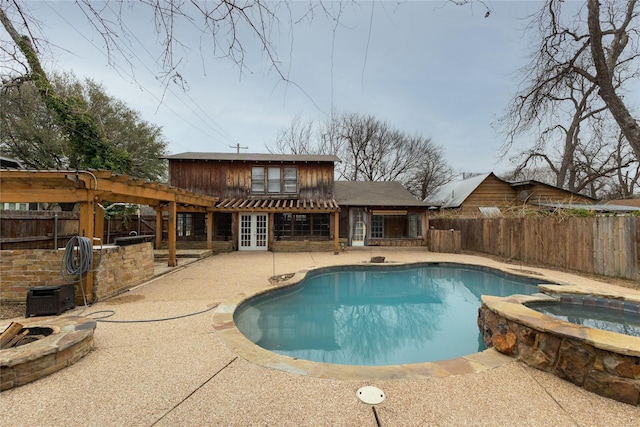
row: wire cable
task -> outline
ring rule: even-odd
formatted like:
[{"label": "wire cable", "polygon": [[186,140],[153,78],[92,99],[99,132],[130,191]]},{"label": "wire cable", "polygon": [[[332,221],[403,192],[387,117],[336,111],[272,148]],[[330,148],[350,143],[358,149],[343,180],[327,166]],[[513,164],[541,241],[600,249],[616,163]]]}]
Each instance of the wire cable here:
[{"label": "wire cable", "polygon": [[214,304],[214,305],[206,309],[200,311],[169,317],[152,319],[130,320],[105,320],[109,317],[115,315],[115,310],[102,310],[89,313],[85,315],[87,317],[102,313],[109,313],[99,317],[91,317],[98,322],[115,323],[146,323],[173,320],[189,317],[208,312],[218,307],[218,304]]},{"label": "wire cable", "polygon": [[[86,311],[89,307],[81,280],[82,274],[91,271],[93,263],[93,241],[87,237],[73,236],[66,245],[61,268],[61,274],[63,277],[70,276],[80,276],[80,288],[82,292],[84,304],[84,309],[78,314],[80,315]],[[208,312],[216,308],[219,304],[213,304],[212,306],[200,311],[169,317],[152,319],[130,320],[105,320],[117,313],[113,310],[102,310],[89,313],[84,316],[88,317],[105,313],[107,314],[97,317],[90,317],[98,322],[115,323],[141,323],[156,322],[180,319]]]}]

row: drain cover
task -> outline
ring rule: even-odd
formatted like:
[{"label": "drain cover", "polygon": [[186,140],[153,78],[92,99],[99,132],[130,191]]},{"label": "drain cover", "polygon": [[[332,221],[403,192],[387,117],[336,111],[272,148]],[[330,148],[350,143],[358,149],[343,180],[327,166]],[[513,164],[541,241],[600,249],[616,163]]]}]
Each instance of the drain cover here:
[{"label": "drain cover", "polygon": [[386,399],[383,391],[376,387],[370,386],[366,386],[359,389],[357,393],[358,398],[365,403],[374,405],[382,402]]}]

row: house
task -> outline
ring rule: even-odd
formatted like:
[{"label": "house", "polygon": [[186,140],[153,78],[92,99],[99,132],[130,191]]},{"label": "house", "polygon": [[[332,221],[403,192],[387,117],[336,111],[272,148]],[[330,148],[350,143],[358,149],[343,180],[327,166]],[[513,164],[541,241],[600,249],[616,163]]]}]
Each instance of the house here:
[{"label": "house", "polygon": [[572,192],[541,182],[531,180],[525,181],[511,182],[498,178],[494,173],[488,173],[443,185],[425,200],[432,211],[451,212],[464,216],[492,216],[499,215],[503,211],[524,205],[539,208],[551,203],[576,204],[593,204],[596,200],[584,195]]},{"label": "house", "polygon": [[[8,211],[17,211],[38,210],[39,207],[37,203],[0,203],[0,209]],[[20,170],[24,169],[23,165],[18,160],[11,158],[0,156],[0,169],[15,170]]]},{"label": "house", "polygon": [[187,152],[168,156],[170,185],[193,192],[218,197],[218,201],[207,214],[182,210],[177,213],[177,239],[195,244],[206,240],[207,220],[213,220],[213,249],[217,251],[242,250],[266,250],[281,251],[338,250],[340,246],[389,245],[416,246],[426,245],[426,204],[418,200],[398,182],[334,182],[334,165],[339,159],[332,155],[301,155]]},{"label": "house", "polygon": [[339,233],[341,241],[346,241],[349,246],[422,246],[427,244],[427,204],[419,200],[398,182],[374,182],[336,181],[334,188],[334,197],[341,209]]},{"label": "house", "polygon": [[213,249],[218,251],[231,250],[267,250],[282,251],[338,249],[338,214],[340,210],[333,196],[334,178],[334,163],[340,159],[332,155],[291,155],[269,154],[188,152],[168,156],[170,185],[197,193],[218,197],[219,201],[210,210],[209,214],[184,211],[178,212],[177,240],[201,241],[206,239],[207,222],[210,217],[213,222]]}]

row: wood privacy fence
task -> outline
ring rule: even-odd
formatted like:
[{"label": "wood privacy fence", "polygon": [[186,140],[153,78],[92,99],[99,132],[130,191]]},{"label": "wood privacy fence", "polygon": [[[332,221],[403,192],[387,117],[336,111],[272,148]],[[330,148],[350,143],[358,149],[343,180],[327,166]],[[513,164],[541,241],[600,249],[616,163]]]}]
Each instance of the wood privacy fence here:
[{"label": "wood privacy fence", "polygon": [[[78,234],[79,224],[79,212],[19,211],[1,211],[0,216],[0,249],[8,250],[23,249],[51,249],[65,247],[70,238]],[[113,243],[116,237],[129,236],[133,231],[137,234],[155,234],[155,216],[133,216],[126,217],[121,216],[110,218],[105,218],[103,244]]]},{"label": "wood privacy fence", "polygon": [[541,264],[582,272],[637,281],[640,280],[640,218],[630,216],[612,217],[583,218],[573,217],[558,218],[554,217],[540,218],[431,218],[428,225],[436,230],[460,230],[462,250],[481,252],[528,263]]}]

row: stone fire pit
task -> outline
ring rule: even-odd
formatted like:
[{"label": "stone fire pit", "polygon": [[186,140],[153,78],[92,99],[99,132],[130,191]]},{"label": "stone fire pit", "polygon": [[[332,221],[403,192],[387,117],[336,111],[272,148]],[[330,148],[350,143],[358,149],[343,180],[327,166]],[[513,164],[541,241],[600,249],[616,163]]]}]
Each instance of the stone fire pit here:
[{"label": "stone fire pit", "polygon": [[[30,328],[47,331],[48,335],[42,337],[30,343],[6,349],[0,350],[0,390],[2,391],[23,385],[55,372],[74,363],[87,354],[93,347],[93,339],[96,322],[89,318],[74,316],[56,317],[22,319],[18,322],[25,328]],[[0,324],[0,332],[5,330],[10,324]]]}]

